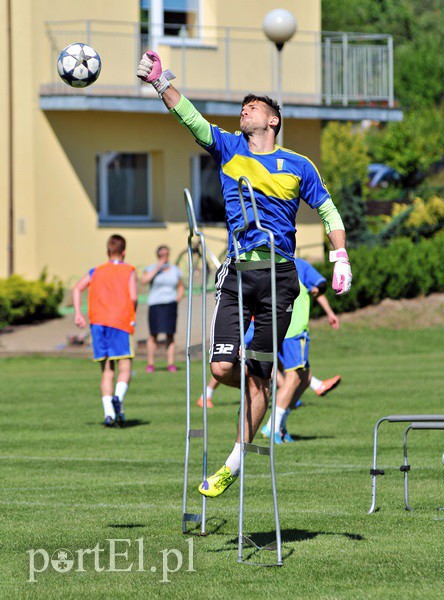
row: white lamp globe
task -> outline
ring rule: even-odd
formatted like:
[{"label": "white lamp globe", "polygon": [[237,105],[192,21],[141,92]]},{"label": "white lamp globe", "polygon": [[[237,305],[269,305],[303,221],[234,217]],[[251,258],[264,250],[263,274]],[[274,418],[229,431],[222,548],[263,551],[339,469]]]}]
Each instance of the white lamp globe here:
[{"label": "white lamp globe", "polygon": [[297,23],[295,18],[292,13],[284,9],[275,9],[266,14],[263,23],[263,31],[270,41],[274,42],[278,47],[282,48],[283,45],[293,37],[297,29]]}]

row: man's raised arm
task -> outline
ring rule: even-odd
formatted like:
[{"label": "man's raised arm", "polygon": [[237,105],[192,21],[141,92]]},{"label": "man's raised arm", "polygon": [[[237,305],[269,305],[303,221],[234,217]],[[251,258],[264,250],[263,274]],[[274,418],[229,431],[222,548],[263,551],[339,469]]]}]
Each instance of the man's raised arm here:
[{"label": "man's raised arm", "polygon": [[181,124],[187,127],[198,141],[205,146],[211,145],[213,140],[210,123],[201,115],[188,99],[183,96],[180,92],[171,85],[170,80],[176,76],[169,70],[163,71],[159,56],[154,51],[148,51],[143,56],[139,64],[137,75],[141,80],[152,85],[165,105]]},{"label": "man's raised arm", "polygon": [[175,77],[170,70],[163,71],[160,58],[155,52],[148,50],[143,56],[139,64],[137,71],[137,76],[143,81],[152,85],[168,109],[173,109],[179,102],[181,94],[168,82]]}]

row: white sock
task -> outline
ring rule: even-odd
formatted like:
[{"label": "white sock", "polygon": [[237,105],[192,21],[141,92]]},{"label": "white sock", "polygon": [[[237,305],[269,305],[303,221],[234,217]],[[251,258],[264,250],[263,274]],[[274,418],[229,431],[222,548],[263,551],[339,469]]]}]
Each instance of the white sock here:
[{"label": "white sock", "polygon": [[276,408],[275,425],[275,432],[279,432],[281,428],[281,423],[284,416],[287,410],[277,406]]},{"label": "white sock", "polygon": [[310,386],[314,391],[320,387],[322,383],[322,381],[312,376],[310,382]]},{"label": "white sock", "polygon": [[126,382],[117,382],[115,389],[115,395],[118,397],[121,404],[121,412],[124,412],[123,403],[124,398],[129,386]]},{"label": "white sock", "polygon": [[240,467],[240,443],[236,442],[234,446],[233,450],[225,462],[225,465],[229,467],[231,471],[232,475],[237,476],[239,475]]},{"label": "white sock", "polygon": [[206,389],[207,399],[211,399],[213,394],[214,390],[212,387],[208,386],[207,387]]},{"label": "white sock", "polygon": [[287,420],[292,410],[291,408],[287,408],[282,418],[281,423],[281,429],[286,429]]},{"label": "white sock", "polygon": [[102,396],[102,401],[104,412],[105,417],[109,416],[115,419],[115,413],[114,409],[112,405],[112,396]]},{"label": "white sock", "polygon": [[[281,421],[286,411],[286,409],[281,408],[277,406],[276,408],[275,427],[275,432],[279,432],[281,427]],[[271,419],[272,421],[271,415],[267,423],[267,427],[271,430]]]}]

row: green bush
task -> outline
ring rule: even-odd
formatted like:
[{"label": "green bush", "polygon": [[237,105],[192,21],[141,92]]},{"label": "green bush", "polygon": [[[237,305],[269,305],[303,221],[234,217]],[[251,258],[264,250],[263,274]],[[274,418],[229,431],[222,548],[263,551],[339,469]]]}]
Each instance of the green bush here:
[{"label": "green bush", "polygon": [[[327,296],[334,311],[338,313],[347,312],[370,305],[378,303],[386,298],[398,299],[403,298],[412,298],[422,294],[427,295],[431,293],[444,291],[444,243],[444,232],[429,239],[422,239],[418,244],[407,238],[396,239],[389,246],[361,246],[356,249],[350,249],[349,254],[353,275],[351,290],[346,295],[336,296],[329,285],[327,292]],[[327,263],[314,265],[330,283],[334,265]],[[320,306],[314,302],[312,315],[316,317],[324,314]]]},{"label": "green bush", "polygon": [[366,139],[369,149],[369,153],[374,163],[385,163],[396,169],[401,176],[403,187],[414,188],[426,175],[432,164],[440,160],[442,156],[444,141],[444,118],[442,109],[424,109],[415,111],[405,112],[404,120],[400,122],[392,122],[384,126],[373,127],[366,133]]},{"label": "green bush", "polygon": [[349,247],[355,248],[363,244],[370,244],[373,236],[369,231],[366,219],[366,207],[365,202],[361,194],[358,182],[354,185],[344,186],[340,191],[338,195],[341,207],[341,216],[347,235],[347,240]]},{"label": "green bush", "polygon": [[343,210],[342,197],[344,189],[353,189],[355,194],[358,189],[360,197],[366,195],[367,170],[370,160],[367,151],[366,143],[364,134],[351,123],[342,123],[330,121],[323,130],[321,139],[322,173],[332,197],[341,215]]},{"label": "green bush", "polygon": [[50,283],[46,281],[46,273],[42,273],[41,277],[36,281],[27,281],[22,277],[18,275],[14,275],[6,279],[0,280],[0,328],[8,324],[20,324],[29,323],[44,319],[54,318],[59,316],[58,310],[63,298],[64,291],[61,282],[56,280]]},{"label": "green bush", "polygon": [[12,315],[11,306],[9,300],[4,296],[0,293],[0,329],[1,329],[8,325],[11,321]]},{"label": "green bush", "polygon": [[424,201],[420,196],[415,199],[412,205],[395,205],[391,219],[388,223],[378,235],[377,241],[383,243],[395,237],[402,236],[408,237],[415,241],[419,241],[422,238],[431,237],[444,228],[444,199],[437,196],[433,196]]},{"label": "green bush", "polygon": [[323,174],[332,197],[341,215],[346,231],[349,232],[348,240],[350,247],[355,247],[368,242],[369,238],[365,216],[366,209],[365,202],[365,196],[367,192],[366,182],[368,177],[367,170],[370,161],[367,151],[364,134],[351,123],[329,122],[322,132],[321,143],[321,149],[323,164]]}]

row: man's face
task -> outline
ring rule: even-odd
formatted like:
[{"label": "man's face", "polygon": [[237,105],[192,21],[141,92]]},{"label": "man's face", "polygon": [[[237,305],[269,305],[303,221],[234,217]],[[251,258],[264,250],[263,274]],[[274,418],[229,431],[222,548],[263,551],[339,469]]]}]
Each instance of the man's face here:
[{"label": "man's face", "polygon": [[270,121],[273,117],[269,108],[268,105],[261,101],[254,100],[244,105],[241,110],[240,119],[240,128],[243,133],[248,135],[258,131],[266,131],[269,125]]}]

